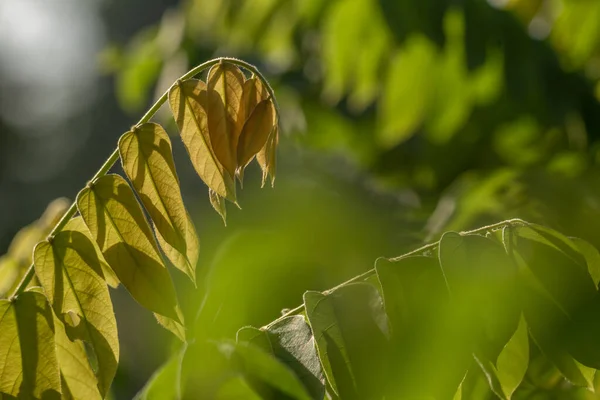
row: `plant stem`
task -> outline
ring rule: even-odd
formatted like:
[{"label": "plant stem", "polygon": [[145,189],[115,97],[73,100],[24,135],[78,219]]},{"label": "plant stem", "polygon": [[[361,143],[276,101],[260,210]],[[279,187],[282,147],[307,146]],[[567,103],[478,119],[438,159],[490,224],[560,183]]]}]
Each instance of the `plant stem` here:
[{"label": "plant stem", "polygon": [[[182,76],[175,82],[162,95],[142,117],[136,124],[136,127],[149,121],[167,100],[170,90],[180,81],[186,80],[194,77],[206,69],[222,62],[228,62],[242,67],[258,76],[267,89],[269,94],[272,99],[276,109],[276,115],[279,116],[279,107],[273,90],[265,78],[256,67],[239,59],[228,57],[222,57],[210,60],[195,67]],[[119,159],[119,149],[117,147],[88,183],[88,185],[109,172],[109,171]],[[77,212],[77,205],[74,201],[69,208],[52,230],[48,236],[50,238],[57,234]],[[13,300],[21,293],[25,290],[35,274],[34,264],[32,263],[23,277],[10,299]]]},{"label": "plant stem", "polygon": [[[485,226],[472,230],[460,232],[461,235],[466,235],[498,230],[507,226],[522,225],[527,225],[527,222],[517,218],[503,221],[493,224]],[[376,273],[375,267],[346,281],[334,287],[323,292],[325,294],[329,294],[338,289],[353,283],[360,282],[365,280]],[[414,255],[421,254],[427,251],[435,249],[439,244],[439,240],[416,249],[397,257],[392,258],[388,258],[387,261],[395,262],[407,257]],[[262,330],[266,330],[287,317],[299,314],[303,311],[305,305],[300,305],[288,311],[278,318],[261,328]],[[376,262],[380,259],[387,259],[381,256]]]}]

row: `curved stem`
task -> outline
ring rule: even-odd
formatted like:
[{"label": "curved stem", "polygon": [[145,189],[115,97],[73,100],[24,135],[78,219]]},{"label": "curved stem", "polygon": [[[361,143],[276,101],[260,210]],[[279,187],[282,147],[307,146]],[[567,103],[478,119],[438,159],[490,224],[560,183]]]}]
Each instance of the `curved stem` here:
[{"label": "curved stem", "polygon": [[[460,232],[461,235],[466,235],[499,230],[507,226],[522,225],[526,225],[527,222],[517,218],[503,221],[493,224],[485,226],[472,230]],[[340,288],[341,288],[350,284],[363,281],[375,274],[376,272],[375,267],[346,281],[330,289],[323,291],[324,294],[329,294]],[[404,258],[414,255],[421,254],[428,251],[433,250],[439,245],[439,240],[416,249],[397,257],[386,259],[392,262],[398,261]],[[278,318],[261,328],[262,330],[266,330],[287,317],[301,313],[304,309],[304,305],[300,305],[288,311]],[[383,256],[379,259],[385,259]]]},{"label": "curved stem", "polygon": [[[280,110],[273,90],[266,79],[255,66],[239,59],[228,57],[221,57],[210,60],[195,67],[182,76],[165,91],[135,125],[138,126],[148,122],[168,99],[168,95],[173,86],[180,81],[189,79],[194,77],[203,71],[221,62],[228,62],[239,66],[257,75],[265,86],[275,106],[277,116],[279,116]],[[119,152],[117,147],[92,178],[89,182],[93,182],[107,173],[119,159]],[[58,233],[77,212],[77,206],[74,201],[47,237],[52,237]],[[23,277],[10,299],[13,299],[25,290],[35,274],[33,262]]]}]

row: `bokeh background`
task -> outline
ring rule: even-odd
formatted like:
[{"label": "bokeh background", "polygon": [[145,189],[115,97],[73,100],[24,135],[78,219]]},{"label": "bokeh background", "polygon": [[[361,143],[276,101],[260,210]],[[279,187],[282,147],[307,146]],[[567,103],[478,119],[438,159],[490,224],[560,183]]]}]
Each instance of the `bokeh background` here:
[{"label": "bokeh background", "polygon": [[[600,0],[268,0],[0,0],[0,254],[17,251],[9,245],[19,229],[38,219],[52,200],[61,196],[73,199],[114,148],[120,135],[136,122],[157,97],[190,68],[215,56],[235,56],[257,65],[273,85],[282,109],[282,131],[276,187],[260,189],[260,172],[255,165],[247,173],[240,201],[243,211],[230,205],[227,228],[209,205],[206,186],[196,177],[179,140],[172,141],[184,197],[201,238],[198,290],[172,270],[184,312],[197,337],[233,337],[239,327],[250,324],[260,326],[277,317],[283,308],[299,305],[303,291],[325,289],[372,267],[377,256],[397,256],[450,230],[465,230],[516,216],[600,244]],[[130,399],[176,346],[175,340],[120,289],[114,292],[121,345],[121,365],[112,390],[115,399]],[[176,137],[177,132],[166,108],[155,117]]]}]

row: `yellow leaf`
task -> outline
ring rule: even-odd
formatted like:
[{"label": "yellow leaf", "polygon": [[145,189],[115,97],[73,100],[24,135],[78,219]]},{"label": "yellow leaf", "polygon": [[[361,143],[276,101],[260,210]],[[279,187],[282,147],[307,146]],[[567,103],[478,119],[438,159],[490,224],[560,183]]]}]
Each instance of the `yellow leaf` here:
[{"label": "yellow leaf", "polygon": [[19,266],[17,262],[7,255],[0,257],[0,297],[7,295],[13,287],[19,274]]},{"label": "yellow leaf", "polygon": [[123,168],[137,192],[145,208],[153,221],[159,243],[167,256],[174,266],[186,274],[195,284],[195,270],[198,257],[198,239],[192,222],[188,217],[183,201],[173,159],[170,140],[166,132],[160,125],[153,123],[146,123],[124,134],[119,141],[119,150]]},{"label": "yellow leaf", "polygon": [[237,162],[239,170],[243,170],[251,160],[265,145],[273,129],[273,124],[274,110],[271,100],[263,100],[255,107],[252,113],[245,123],[239,138],[237,153]]},{"label": "yellow leaf", "polygon": [[270,177],[271,185],[272,187],[274,184],[276,172],[277,159],[276,152],[279,140],[279,129],[276,123],[265,145],[256,156],[258,162],[262,171],[262,185],[263,187],[268,177]]},{"label": "yellow leaf", "polygon": [[79,211],[92,235],[98,244],[106,260],[122,283],[138,303],[150,310],[166,317],[177,320],[177,299],[171,278],[164,264],[153,236],[152,231],[133,192],[125,180],[117,175],[110,174],[100,178],[79,193],[77,197],[77,204]]},{"label": "yellow leaf", "polygon": [[232,176],[225,169],[216,156],[212,148],[208,127],[207,108],[207,91],[206,84],[200,80],[190,79],[173,86],[169,93],[169,103],[180,132],[181,138],[186,148],[196,172],[209,188],[232,202],[236,202],[235,185]]},{"label": "yellow leaf", "polygon": [[62,398],[66,400],[74,399],[99,400],[103,398],[97,385],[98,381],[90,365],[82,342],[78,341],[73,342],[68,337],[65,331],[65,328],[61,321],[54,317],[56,351],[61,377]]},{"label": "yellow leaf", "polygon": [[236,159],[237,143],[241,125],[238,121],[238,117],[241,103],[245,77],[238,67],[230,63],[220,62],[210,69],[207,80],[207,89],[208,105],[207,109],[209,133],[213,150],[217,158],[233,178],[237,165]]},{"label": "yellow leaf", "polygon": [[78,232],[89,238],[93,246],[100,264],[104,278],[108,285],[116,289],[120,283],[114,271],[110,268],[97,244],[91,235],[91,234],[80,215],[69,220],[62,231],[67,231]]},{"label": "yellow leaf", "polygon": [[61,390],[59,369],[56,356],[52,310],[46,299],[42,294],[32,291],[26,291],[19,295],[14,301],[0,300],[0,398],[4,394],[21,399],[40,399],[61,400],[60,390]]},{"label": "yellow leaf", "polygon": [[104,279],[100,260],[91,239],[79,231],[60,231],[51,241],[44,241],[35,246],[34,257],[35,271],[42,287],[54,310],[55,314],[64,325],[67,334],[71,340],[79,340],[87,342],[93,351],[98,362],[97,377],[99,390],[105,396],[116,373],[119,356],[119,347],[116,322],[110,296]]},{"label": "yellow leaf", "polygon": [[178,318],[182,323],[176,321],[172,319],[168,318],[156,313],[153,314],[157,320],[163,327],[171,332],[178,338],[183,342],[186,342],[186,335],[185,328],[183,324],[184,318],[179,306],[176,309],[176,311]]},{"label": "yellow leaf", "polygon": [[240,133],[243,127],[243,125],[253,112],[258,103],[268,98],[268,92],[260,80],[253,77],[244,82],[243,88],[242,99],[240,106],[237,120]]},{"label": "yellow leaf", "polygon": [[225,225],[226,225],[226,204],[223,198],[213,191],[209,189],[209,198],[212,206],[219,214],[222,218]]}]

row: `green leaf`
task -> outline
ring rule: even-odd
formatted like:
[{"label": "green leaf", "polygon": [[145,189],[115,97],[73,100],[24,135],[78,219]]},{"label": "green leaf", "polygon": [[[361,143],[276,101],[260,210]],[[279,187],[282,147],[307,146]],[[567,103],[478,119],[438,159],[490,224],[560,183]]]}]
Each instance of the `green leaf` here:
[{"label": "green leaf", "polygon": [[209,199],[212,206],[218,213],[222,218],[225,225],[226,225],[226,217],[227,215],[225,199],[211,189],[209,189]]},{"label": "green leaf", "polygon": [[54,318],[56,353],[61,375],[62,398],[75,400],[79,399],[94,400],[99,400],[103,398],[98,387],[98,380],[88,360],[83,342],[79,341],[71,341],[67,335],[64,324],[55,316]]},{"label": "green leaf", "polygon": [[173,159],[170,140],[167,134],[160,125],[153,123],[146,123],[124,134],[119,141],[119,151],[122,162],[123,169],[137,192],[154,225],[157,234],[157,238],[166,255],[176,268],[183,272],[195,283],[195,270],[198,259],[199,241],[193,224],[187,212],[181,195],[179,182]]},{"label": "green leaf", "polygon": [[443,273],[437,258],[420,256],[409,256],[395,260],[377,259],[376,270],[382,289],[386,310],[391,326],[391,356],[394,361],[390,366],[390,392],[393,398],[417,398],[421,397],[442,398],[451,398],[456,392],[472,360],[471,347],[465,331],[450,308],[448,291]]},{"label": "green leaf", "polygon": [[67,222],[62,231],[67,231],[78,232],[87,237],[94,248],[97,258],[100,263],[103,275],[108,285],[116,289],[120,283],[114,271],[110,268],[97,244],[86,225],[81,216],[76,216]]},{"label": "green leaf", "polygon": [[388,321],[383,309],[383,302],[376,288],[367,283],[357,283],[342,287],[329,294],[309,291],[304,294],[304,303],[308,319],[314,335],[320,360],[329,383],[335,392],[343,399],[379,399],[383,393],[387,367],[386,359],[388,342]]},{"label": "green leaf", "polygon": [[236,363],[240,372],[242,372],[252,387],[259,392],[263,391],[271,396],[266,398],[289,398],[299,400],[310,400],[311,398],[300,381],[295,375],[292,370],[280,362],[274,357],[266,353],[259,348],[245,343],[222,342],[218,346],[220,351],[230,360]]},{"label": "green leaf", "polygon": [[150,227],[133,192],[125,180],[117,175],[109,174],[97,180],[81,191],[77,197],[77,205],[80,213],[92,235],[98,244],[105,258],[119,279],[137,302],[151,311],[178,322],[182,322],[178,315],[177,297],[169,273],[164,265]]},{"label": "green leaf", "polygon": [[116,322],[108,289],[104,281],[100,261],[93,245],[88,237],[78,231],[60,231],[51,241],[44,241],[35,246],[34,257],[35,270],[41,285],[57,316],[64,325],[69,338],[73,341],[77,339],[88,343],[98,361],[97,377],[99,389],[103,396],[107,393],[116,372],[119,356],[119,346]]},{"label": "green leaf", "polygon": [[134,398],[134,400],[176,400],[181,398],[181,385],[182,361],[186,351],[187,347],[184,343],[184,347],[170,358],[159,370],[154,373],[150,379],[138,394]]},{"label": "green leaf", "polygon": [[477,360],[488,378],[491,387],[498,396],[504,399],[510,399],[515,391],[522,381],[529,365],[529,339],[527,325],[524,318],[521,316],[517,329],[499,355],[496,361],[484,360]]},{"label": "green leaf", "polygon": [[61,399],[61,392],[60,375],[56,355],[52,310],[45,297],[40,293],[33,291],[26,291],[12,301],[0,300],[0,393],[20,399]]},{"label": "green leaf", "polygon": [[516,266],[508,256],[500,243],[479,235],[462,235],[452,232],[447,232],[442,237],[439,244],[439,259],[457,315],[461,317],[461,322],[465,324],[464,328],[472,337],[474,351],[487,359],[496,360],[498,356],[517,328],[521,311],[516,299],[518,291]]},{"label": "green leaf", "polygon": [[190,79],[173,86],[169,93],[169,103],[180,132],[181,138],[186,148],[196,172],[208,187],[223,197],[233,202],[236,201],[236,191],[233,176],[228,173],[218,159],[212,147],[208,126],[207,107],[208,98],[206,84],[200,80]]},{"label": "green leaf", "polygon": [[237,161],[238,169],[243,170],[252,159],[265,145],[270,135],[274,128],[274,117],[275,113],[273,104],[271,100],[263,100],[255,107],[252,113],[245,123],[241,132],[237,146]]},{"label": "green leaf", "polygon": [[513,229],[510,239],[509,247],[521,273],[521,295],[525,317],[532,337],[541,350],[572,383],[585,386],[589,384],[576,360],[585,366],[595,368],[600,367],[600,345],[596,339],[600,334],[600,322],[597,317],[600,313],[600,298],[583,257],[577,253],[573,244],[547,229],[541,230],[531,225]]},{"label": "green leaf", "polygon": [[238,121],[245,77],[237,66],[226,62],[219,62],[210,69],[207,79],[207,102],[208,128],[213,151],[217,158],[233,178],[237,167],[236,155],[238,139],[243,121]]},{"label": "green leaf", "polygon": [[216,400],[261,400],[264,399],[254,391],[251,386],[243,376],[235,376],[224,383],[219,389],[214,398]]},{"label": "green leaf", "polygon": [[241,328],[237,334],[237,342],[247,342],[256,346],[273,355],[280,361],[289,367],[302,382],[313,399],[323,399],[325,392],[325,383],[318,355],[316,352],[314,338],[310,329],[304,317],[300,315],[285,317],[265,330],[249,327]]},{"label": "green leaf", "polygon": [[571,240],[575,245],[579,251],[583,256],[585,258],[589,273],[593,280],[596,287],[598,287],[600,280],[600,252],[592,245],[586,241],[582,239],[576,238],[571,238]]}]

